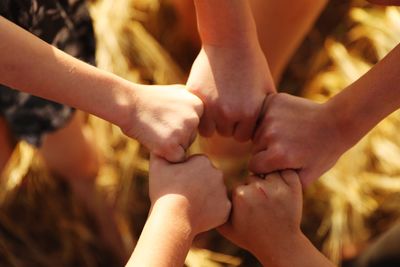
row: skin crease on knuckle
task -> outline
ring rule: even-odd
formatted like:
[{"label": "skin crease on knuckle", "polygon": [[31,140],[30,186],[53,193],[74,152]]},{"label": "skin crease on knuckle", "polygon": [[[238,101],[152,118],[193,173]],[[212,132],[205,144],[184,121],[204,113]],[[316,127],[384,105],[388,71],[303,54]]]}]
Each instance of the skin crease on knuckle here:
[{"label": "skin crease on knuckle", "polygon": [[287,158],[287,154],[286,150],[284,146],[280,144],[276,144],[270,148],[271,154],[274,160],[282,163],[286,163]]}]

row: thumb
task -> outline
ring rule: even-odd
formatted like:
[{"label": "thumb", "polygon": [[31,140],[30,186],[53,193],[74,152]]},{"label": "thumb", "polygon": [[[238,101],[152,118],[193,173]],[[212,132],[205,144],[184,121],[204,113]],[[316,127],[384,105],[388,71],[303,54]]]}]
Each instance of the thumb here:
[{"label": "thumb", "polygon": [[279,170],[286,169],[286,166],[283,165],[281,161],[279,161],[277,157],[267,149],[260,152],[259,152],[252,157],[249,162],[249,170],[254,173],[257,174],[266,174],[274,172]]},{"label": "thumb", "polygon": [[297,172],[293,170],[285,170],[281,172],[281,176],[285,182],[294,192],[299,192],[300,194],[302,190],[302,186],[300,178]]},{"label": "thumb", "polygon": [[171,146],[163,155],[159,154],[157,155],[164,158],[171,163],[179,163],[185,161],[186,157],[186,152],[184,148],[180,145],[179,144],[177,145]]},{"label": "thumb", "polygon": [[307,189],[318,177],[318,175],[316,175],[309,169],[301,169],[299,173],[300,179],[301,182],[304,189]]}]

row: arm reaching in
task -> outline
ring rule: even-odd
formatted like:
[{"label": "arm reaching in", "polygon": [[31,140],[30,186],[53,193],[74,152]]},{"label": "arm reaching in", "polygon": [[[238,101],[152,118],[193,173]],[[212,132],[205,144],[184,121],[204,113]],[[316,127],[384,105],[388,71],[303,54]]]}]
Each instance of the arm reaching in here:
[{"label": "arm reaching in", "polygon": [[383,119],[400,107],[400,70],[399,66],[400,58],[400,44],[394,50],[362,77],[324,104],[319,104],[301,98],[283,94],[270,95],[266,101],[266,112],[254,138],[254,154],[250,162],[249,169],[255,173],[268,173],[285,169],[298,169],[303,185],[307,186],[335,164],[338,159],[342,154],[353,146],[377,124]]},{"label": "arm reaching in", "polygon": [[187,84],[187,88],[201,99],[205,106],[205,111],[201,119],[199,131],[203,135],[209,137],[217,130],[222,136],[232,136],[239,141],[248,141],[251,137],[266,95],[275,91],[275,89],[266,59],[259,45],[256,28],[249,5],[247,0],[223,0],[219,1],[209,0],[195,0],[199,31],[202,41],[202,49],[194,63]]},{"label": "arm reaching in", "polygon": [[182,161],[185,157],[185,150],[190,144],[194,138],[203,109],[201,100],[185,90],[183,86],[147,86],[131,83],[110,73],[98,69],[74,58],[42,41],[36,37],[0,16],[0,83],[25,92],[58,102],[72,106],[100,117],[117,125],[129,136],[138,140],[156,154],[173,162]]},{"label": "arm reaching in", "polygon": [[183,266],[186,257],[194,237],[199,233],[212,229],[226,222],[230,211],[231,205],[227,195],[222,173],[214,168],[206,156],[193,156],[184,163],[178,164],[171,164],[159,158],[153,156],[150,163],[150,197],[152,205],[150,214],[135,250],[127,266],[167,267],[172,266]]},{"label": "arm reaching in", "polygon": [[249,184],[237,187],[233,195],[233,210],[230,222],[219,228],[220,232],[227,238],[239,246],[249,251],[256,256],[263,266],[274,267],[285,267],[289,266],[306,267],[312,266],[327,267],[335,266],[319,252],[304,235],[300,229],[300,224],[302,212],[302,190],[300,181],[298,175],[293,171],[285,171],[281,173],[274,173],[267,176],[265,180],[254,177],[249,178]]}]

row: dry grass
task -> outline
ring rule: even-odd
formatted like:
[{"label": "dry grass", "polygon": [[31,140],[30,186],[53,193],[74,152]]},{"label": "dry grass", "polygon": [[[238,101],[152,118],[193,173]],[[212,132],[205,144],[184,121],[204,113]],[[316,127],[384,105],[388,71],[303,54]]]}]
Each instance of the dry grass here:
[{"label": "dry grass", "polygon": [[[91,219],[65,184],[48,174],[37,152],[25,143],[20,142],[3,176],[0,192],[2,207],[0,211],[0,266],[115,266],[113,256],[98,242],[96,229]],[[338,164],[307,192],[303,227],[310,238],[335,262],[340,262],[343,249],[363,243],[381,233],[399,218],[400,177],[400,137],[397,130],[400,125],[400,113],[396,112],[380,124],[356,146],[342,157]],[[345,20],[333,25],[328,36],[320,33],[323,21],[315,28],[292,62],[283,84],[301,84],[295,91],[302,91],[304,96],[319,101],[324,101],[341,90],[364,73],[400,41],[400,14],[397,8],[372,8],[354,0],[351,7],[345,9]],[[177,62],[154,36],[154,29],[166,30],[158,14],[172,11],[168,3],[155,0],[91,0],[91,12],[93,16],[98,46],[97,57],[99,67],[113,72],[132,81],[162,84],[183,82],[184,74]],[[148,207],[147,192],[147,156],[138,143],[123,136],[118,128],[91,116],[87,122],[95,133],[96,142],[105,158],[98,177],[97,187],[111,202],[115,203],[120,230],[128,250],[132,250],[145,221]],[[225,241],[213,232],[199,238],[195,245],[208,249],[192,249],[187,259],[187,266],[240,266],[256,266],[251,257]],[[339,7],[331,5],[324,15],[333,17]],[[172,42],[185,42],[177,38]],[[179,36],[172,32],[170,36]],[[219,254],[210,250],[224,253]]]}]

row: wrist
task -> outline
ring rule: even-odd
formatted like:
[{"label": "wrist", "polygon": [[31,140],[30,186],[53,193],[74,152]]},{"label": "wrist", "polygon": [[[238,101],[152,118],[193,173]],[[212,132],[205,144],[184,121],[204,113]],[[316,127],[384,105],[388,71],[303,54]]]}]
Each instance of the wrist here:
[{"label": "wrist", "polygon": [[257,31],[250,7],[247,0],[223,0],[219,1],[209,0],[194,0],[197,16],[199,34],[204,45],[211,45],[215,46],[228,47],[240,45],[245,45],[251,42],[258,42]]},{"label": "wrist", "polygon": [[[278,242],[272,242],[275,244],[268,244],[264,250],[259,250],[254,254],[257,258],[262,264],[264,266],[284,267],[287,266],[295,266],[294,262],[300,259],[298,258],[306,257],[307,253],[307,249],[310,245],[309,241],[299,229],[299,232],[295,234],[289,236],[285,238],[280,238]],[[265,242],[271,242],[271,240],[265,240]],[[304,265],[299,264],[300,267]]]},{"label": "wrist", "polygon": [[123,132],[132,138],[136,138],[135,132],[136,132],[135,128],[140,124],[137,116],[142,96],[141,89],[141,85],[137,84],[121,79],[118,83],[116,92],[117,93],[113,100],[115,107],[115,112],[113,116],[115,117],[115,121],[111,121],[122,129],[122,133]]},{"label": "wrist", "polygon": [[356,105],[359,104],[355,101],[350,102],[346,97],[339,94],[328,101],[324,104],[326,112],[329,114],[327,118],[331,118],[333,126],[338,136],[337,140],[337,144],[345,150],[347,150],[356,144],[369,129],[365,122],[364,114],[358,110],[361,108]]},{"label": "wrist", "polygon": [[158,214],[164,217],[168,221],[172,223],[171,225],[179,232],[183,235],[191,242],[198,233],[194,228],[189,209],[191,204],[189,202],[184,196],[171,194],[163,196],[152,202],[151,210],[151,214]]}]

